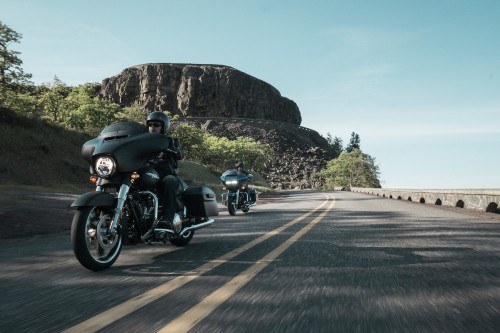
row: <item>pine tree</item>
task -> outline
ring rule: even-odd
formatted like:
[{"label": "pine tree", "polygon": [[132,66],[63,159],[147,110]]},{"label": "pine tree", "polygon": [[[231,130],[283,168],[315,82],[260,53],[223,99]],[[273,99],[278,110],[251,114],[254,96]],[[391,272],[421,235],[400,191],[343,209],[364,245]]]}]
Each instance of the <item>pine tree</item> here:
[{"label": "pine tree", "polygon": [[345,151],[349,153],[353,151],[355,149],[361,149],[360,146],[360,137],[357,133],[353,132],[352,131],[349,144],[346,148]]}]

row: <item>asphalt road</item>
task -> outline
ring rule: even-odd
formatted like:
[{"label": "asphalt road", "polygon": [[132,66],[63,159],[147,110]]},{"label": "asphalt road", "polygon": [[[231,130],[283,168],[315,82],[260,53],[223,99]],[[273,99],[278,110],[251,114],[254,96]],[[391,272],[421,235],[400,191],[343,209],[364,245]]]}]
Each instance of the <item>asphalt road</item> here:
[{"label": "asphalt road", "polygon": [[110,269],[97,273],[86,270],[73,257],[68,230],[52,234],[0,240],[0,332],[335,332],[498,332],[500,325],[500,221],[454,210],[348,192],[291,192],[280,197],[260,202],[246,214],[240,212],[232,217],[222,208],[214,226],[197,231],[191,243],[185,249],[172,246],[126,246],[117,262]]}]

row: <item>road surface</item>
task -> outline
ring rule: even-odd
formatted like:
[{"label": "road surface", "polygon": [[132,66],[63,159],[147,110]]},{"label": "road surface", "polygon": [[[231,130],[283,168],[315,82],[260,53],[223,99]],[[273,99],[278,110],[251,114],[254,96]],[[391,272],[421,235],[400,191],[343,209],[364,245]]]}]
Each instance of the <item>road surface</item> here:
[{"label": "road surface", "polygon": [[290,191],[278,197],[261,201],[246,214],[239,211],[231,217],[223,207],[213,226],[197,231],[188,247],[127,245],[117,261],[110,269],[96,273],[81,267],[72,252],[68,230],[46,235],[0,240],[0,332],[354,332],[497,332],[500,325],[500,220],[486,215],[474,216],[460,211],[348,192]]}]

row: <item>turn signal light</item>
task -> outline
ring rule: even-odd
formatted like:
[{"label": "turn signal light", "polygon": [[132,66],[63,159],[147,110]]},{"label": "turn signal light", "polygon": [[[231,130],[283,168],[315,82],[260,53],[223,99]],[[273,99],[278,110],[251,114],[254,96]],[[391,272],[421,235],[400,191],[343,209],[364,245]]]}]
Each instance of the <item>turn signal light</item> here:
[{"label": "turn signal light", "polygon": [[96,183],[98,179],[97,175],[92,175],[89,177],[89,181],[93,183]]},{"label": "turn signal light", "polygon": [[131,179],[134,180],[138,179],[140,176],[138,173],[134,172],[131,174]]}]

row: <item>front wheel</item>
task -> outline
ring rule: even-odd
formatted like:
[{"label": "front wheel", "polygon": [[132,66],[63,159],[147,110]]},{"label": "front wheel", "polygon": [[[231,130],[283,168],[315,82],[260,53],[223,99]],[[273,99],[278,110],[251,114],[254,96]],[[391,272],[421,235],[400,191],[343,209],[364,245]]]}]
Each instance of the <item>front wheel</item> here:
[{"label": "front wheel", "polygon": [[236,199],[235,197],[232,197],[228,198],[228,211],[231,216],[237,215],[236,214]]},{"label": "front wheel", "polygon": [[108,268],[117,260],[122,248],[122,239],[120,230],[114,232],[110,229],[113,217],[113,210],[109,207],[96,207],[79,207],[73,218],[71,230],[71,239],[74,253],[79,262],[85,267],[90,270],[97,271]]}]

